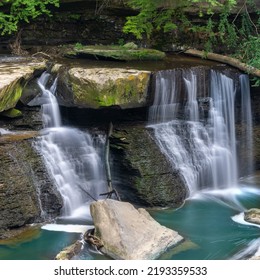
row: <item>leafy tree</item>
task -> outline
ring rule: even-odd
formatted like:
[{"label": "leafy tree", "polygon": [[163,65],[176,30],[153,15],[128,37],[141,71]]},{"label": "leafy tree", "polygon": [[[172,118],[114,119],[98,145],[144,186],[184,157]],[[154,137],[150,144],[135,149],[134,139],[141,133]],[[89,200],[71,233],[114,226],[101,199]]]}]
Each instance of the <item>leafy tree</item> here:
[{"label": "leafy tree", "polygon": [[[124,27],[124,33],[131,33],[135,35],[138,40],[144,37],[144,36],[149,39],[151,36],[154,30],[168,32],[178,28],[180,22],[184,26],[190,25],[190,23],[185,15],[185,8],[192,7],[193,4],[200,8],[198,12],[201,17],[205,13],[209,15],[213,13],[213,8],[218,7],[223,7],[222,1],[212,0],[181,0],[183,1],[176,0],[128,0],[129,6],[139,11],[138,15],[129,17],[127,17],[127,21]],[[228,10],[236,4],[236,0],[225,0],[225,10]]]},{"label": "leafy tree", "polygon": [[15,33],[14,32],[18,31],[20,22],[28,22],[33,19],[43,14],[51,15],[49,8],[48,10],[48,5],[53,5],[57,7],[59,6],[59,0],[1,0],[0,5],[0,35]]}]

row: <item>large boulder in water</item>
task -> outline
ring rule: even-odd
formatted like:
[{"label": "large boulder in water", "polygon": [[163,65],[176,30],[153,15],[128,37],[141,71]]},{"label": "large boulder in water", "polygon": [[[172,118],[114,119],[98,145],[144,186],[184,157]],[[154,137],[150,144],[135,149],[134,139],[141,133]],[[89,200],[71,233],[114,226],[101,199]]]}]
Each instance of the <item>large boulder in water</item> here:
[{"label": "large boulder in water", "polygon": [[260,225],[260,209],[255,208],[251,208],[253,209],[250,209],[244,213],[244,220],[248,222],[253,223]]},{"label": "large boulder in water", "polygon": [[62,105],[83,108],[91,108],[95,109],[105,107],[116,106],[123,109],[141,107],[147,105],[148,94],[147,94],[150,78],[150,71],[141,71],[132,69],[116,68],[72,68],[68,70],[60,70],[59,75],[57,94],[59,102]]},{"label": "large boulder in water", "polygon": [[101,240],[103,244],[102,251],[108,255],[115,259],[125,259],[129,260],[138,259],[156,259],[169,248],[175,246],[183,240],[183,237],[176,232],[161,225],[153,219],[145,209],[136,209],[129,203],[106,199],[108,200],[99,201],[92,203],[90,207],[91,213],[95,227],[95,236]]}]

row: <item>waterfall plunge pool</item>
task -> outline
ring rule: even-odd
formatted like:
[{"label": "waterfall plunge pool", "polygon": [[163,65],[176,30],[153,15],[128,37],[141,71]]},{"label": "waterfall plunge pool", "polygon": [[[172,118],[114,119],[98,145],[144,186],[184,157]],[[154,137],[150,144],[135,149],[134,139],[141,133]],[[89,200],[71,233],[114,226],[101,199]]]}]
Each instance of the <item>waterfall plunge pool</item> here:
[{"label": "waterfall plunge pool", "polygon": [[[185,237],[185,242],[163,254],[160,259],[199,260],[243,259],[259,254],[260,241],[259,232],[259,227],[249,224],[243,223],[239,209],[235,209],[230,202],[230,197],[234,198],[246,209],[260,206],[260,188],[259,173],[254,176],[246,177],[239,181],[238,189],[228,195],[219,193],[205,192],[198,195],[191,199],[186,200],[185,204],[179,209],[150,210],[150,213],[159,223],[175,230]],[[0,259],[5,260],[35,260],[54,259],[60,250],[81,238],[82,233],[78,232],[72,232],[78,226],[72,225],[67,227],[55,224],[51,226],[46,226],[47,229],[41,228],[38,233],[29,240],[17,241],[4,245],[0,245]],[[86,243],[84,247],[77,259],[106,259],[106,257],[90,249]]]}]

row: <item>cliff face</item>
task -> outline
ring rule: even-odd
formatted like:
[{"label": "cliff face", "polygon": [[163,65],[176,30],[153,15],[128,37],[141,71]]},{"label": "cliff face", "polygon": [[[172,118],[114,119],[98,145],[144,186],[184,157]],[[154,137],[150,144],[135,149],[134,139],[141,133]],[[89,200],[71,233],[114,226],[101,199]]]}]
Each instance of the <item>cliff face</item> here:
[{"label": "cliff face", "polygon": [[[126,0],[111,0],[107,1],[97,0],[61,0],[60,8],[52,8],[53,17],[42,16],[36,19],[29,24],[23,24],[22,29],[22,44],[30,51],[34,52],[40,50],[39,46],[49,46],[80,43],[91,45],[94,44],[115,44],[133,41],[141,45],[160,48],[166,50],[171,50],[173,44],[189,44],[199,48],[200,42],[200,38],[203,34],[196,34],[189,32],[184,32],[180,33],[179,28],[174,31],[171,35],[165,34],[161,31],[157,32],[147,43],[147,40],[141,41],[129,34],[124,34],[122,31],[127,16],[136,15],[138,12],[128,7]],[[194,6],[186,10],[189,19],[196,25],[205,22],[206,19],[198,16],[199,7],[195,3]],[[0,50],[8,48],[8,44],[14,40],[14,38],[7,37],[1,39]],[[239,0],[237,7],[233,10],[234,18],[245,2]],[[249,9],[249,13],[254,13],[255,11]],[[260,3],[257,4],[260,9]],[[216,17],[218,12],[216,9]]]}]

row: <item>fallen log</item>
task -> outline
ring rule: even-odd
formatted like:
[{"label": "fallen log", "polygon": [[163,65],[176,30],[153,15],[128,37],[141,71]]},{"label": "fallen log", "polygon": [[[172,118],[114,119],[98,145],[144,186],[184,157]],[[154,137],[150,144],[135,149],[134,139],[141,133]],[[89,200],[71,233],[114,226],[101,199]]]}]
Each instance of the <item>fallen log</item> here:
[{"label": "fallen log", "polygon": [[254,67],[244,63],[239,60],[238,59],[227,56],[214,53],[201,51],[194,49],[189,49],[184,52],[184,53],[190,55],[211,60],[220,62],[225,63],[241,70],[249,74],[260,78],[260,69],[258,69]]}]

